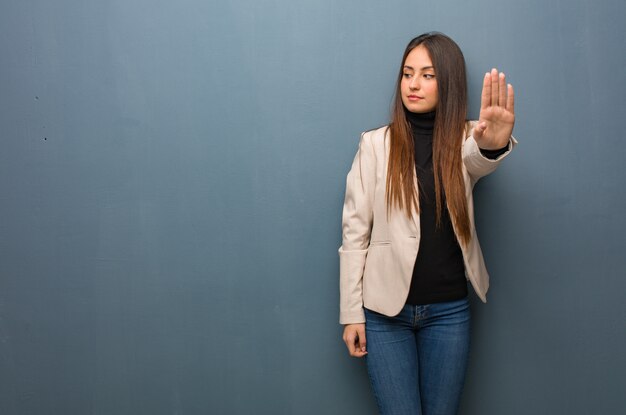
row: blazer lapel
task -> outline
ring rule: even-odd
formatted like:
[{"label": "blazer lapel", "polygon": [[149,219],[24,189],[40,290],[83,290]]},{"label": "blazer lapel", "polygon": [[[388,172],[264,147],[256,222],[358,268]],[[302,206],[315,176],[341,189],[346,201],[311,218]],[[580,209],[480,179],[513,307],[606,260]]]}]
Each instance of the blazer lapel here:
[{"label": "blazer lapel", "polygon": [[[412,210],[412,219],[414,223],[416,232],[419,234],[420,232],[420,220],[418,211]],[[417,198],[417,206],[419,210],[419,188],[416,174],[414,174],[413,178],[415,190]]]}]

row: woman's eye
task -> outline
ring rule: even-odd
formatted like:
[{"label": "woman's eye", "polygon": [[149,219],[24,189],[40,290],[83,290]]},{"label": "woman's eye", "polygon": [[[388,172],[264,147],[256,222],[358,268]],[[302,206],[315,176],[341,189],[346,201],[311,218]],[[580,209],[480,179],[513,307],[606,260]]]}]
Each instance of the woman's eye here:
[{"label": "woman's eye", "polygon": [[408,78],[407,79],[411,77],[411,74],[407,73],[405,73],[403,74],[404,78]]},{"label": "woman's eye", "polygon": [[424,78],[427,79],[434,79],[435,77],[435,75],[433,74],[424,74]]}]

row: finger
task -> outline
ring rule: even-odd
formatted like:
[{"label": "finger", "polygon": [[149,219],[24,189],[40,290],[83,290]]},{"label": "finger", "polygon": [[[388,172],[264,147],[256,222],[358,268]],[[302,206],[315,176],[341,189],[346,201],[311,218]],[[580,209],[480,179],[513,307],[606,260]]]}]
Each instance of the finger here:
[{"label": "finger", "polygon": [[490,72],[486,72],[483,81],[483,87],[481,97],[481,109],[487,108],[490,104],[491,94],[491,89]]},{"label": "finger", "polygon": [[491,101],[490,105],[495,106],[497,105],[499,93],[498,82],[498,73],[497,69],[493,68],[491,71]]},{"label": "finger", "polygon": [[365,331],[363,327],[359,327],[357,330],[358,340],[359,351],[363,353],[366,353],[366,335]]},{"label": "finger", "polygon": [[505,74],[500,72],[499,77],[499,95],[498,106],[505,106],[506,104],[506,93],[507,91],[505,79]]},{"label": "finger", "polygon": [[364,356],[368,353],[367,352],[362,350],[361,349],[358,344],[358,338],[356,341],[352,343],[349,349],[349,352],[350,356],[359,358]]},{"label": "finger", "polygon": [[512,85],[508,83],[507,92],[507,98],[506,109],[512,113],[514,113],[514,90]]}]

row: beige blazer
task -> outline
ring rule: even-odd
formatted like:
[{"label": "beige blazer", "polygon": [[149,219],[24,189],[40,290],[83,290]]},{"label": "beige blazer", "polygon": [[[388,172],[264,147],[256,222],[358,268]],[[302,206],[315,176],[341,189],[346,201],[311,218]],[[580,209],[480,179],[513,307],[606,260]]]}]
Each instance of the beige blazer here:
[{"label": "beige blazer", "polygon": [[[389,135],[387,127],[362,133],[358,150],[347,178],[342,220],[342,244],[339,249],[340,263],[340,324],[365,323],[363,307],[390,316],[397,315],[405,304],[420,243],[420,217],[415,212],[411,218],[395,207],[388,212],[385,195],[389,148]],[[494,171],[504,157],[508,155],[517,142],[512,136],[508,151],[496,160],[487,159],[481,153],[472,135],[474,121],[470,132],[462,147],[463,168],[471,231],[471,240],[467,246],[461,245],[467,278],[482,301],[486,303],[486,295],[489,285],[489,278],[475,229],[472,190],[478,179]]]}]

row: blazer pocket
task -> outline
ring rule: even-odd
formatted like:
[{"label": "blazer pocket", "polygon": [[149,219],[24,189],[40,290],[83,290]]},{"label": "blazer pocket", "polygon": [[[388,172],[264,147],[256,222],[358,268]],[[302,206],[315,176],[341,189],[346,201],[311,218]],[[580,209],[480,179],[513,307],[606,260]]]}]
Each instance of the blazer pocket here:
[{"label": "blazer pocket", "polygon": [[391,245],[391,241],[387,240],[383,240],[385,241],[371,241],[370,244],[371,247],[380,246],[386,246]]}]

